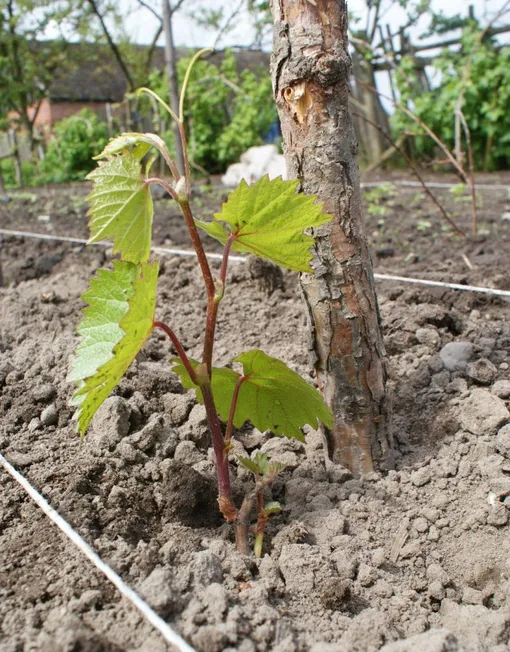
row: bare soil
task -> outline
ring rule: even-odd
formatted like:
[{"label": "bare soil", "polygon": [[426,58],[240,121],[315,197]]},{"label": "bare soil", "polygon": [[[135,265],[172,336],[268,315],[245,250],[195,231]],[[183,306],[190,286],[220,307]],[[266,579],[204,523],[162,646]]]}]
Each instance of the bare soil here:
[{"label": "bare soil", "polygon": [[[221,522],[217,509],[213,459],[203,410],[169,370],[170,345],[155,333],[111,398],[103,405],[83,442],[76,436],[68,402],[73,389],[65,380],[77,338],[75,331],[89,275],[108,261],[107,248],[0,235],[0,450],[101,555],[132,586],[199,651],[351,652],[446,651],[501,652],[510,649],[510,426],[510,301],[487,295],[384,282],[378,285],[389,367],[396,452],[395,469],[357,480],[344,469],[325,465],[321,434],[308,430],[305,445],[246,428],[236,433],[236,454],[249,455],[259,449],[288,466],[271,493],[285,508],[269,522],[262,561],[235,553],[231,528]],[[159,652],[169,649],[160,637],[49,521],[5,472],[0,471],[0,652],[100,652],[104,651]],[[387,188],[381,195],[367,193],[367,226],[377,272],[510,289],[510,243],[509,198],[504,188],[480,191],[480,235],[464,239],[447,228],[432,203],[415,188]],[[248,348],[261,348],[309,378],[307,327],[296,275],[247,263],[231,264],[228,293],[219,317],[216,362],[221,364]],[[86,186],[78,184],[14,194],[8,203],[0,202],[0,228],[86,238]],[[190,355],[199,355],[205,307],[199,272],[192,259],[166,255],[162,260],[157,316],[174,327]],[[172,201],[156,201],[155,245],[190,248]],[[446,188],[436,191],[460,226],[469,233],[471,217],[467,195],[456,197]],[[216,186],[196,194],[197,215],[216,210],[226,191]],[[235,491],[240,497],[251,485],[250,476],[231,462]],[[484,177],[483,182],[505,183],[504,177]]]}]

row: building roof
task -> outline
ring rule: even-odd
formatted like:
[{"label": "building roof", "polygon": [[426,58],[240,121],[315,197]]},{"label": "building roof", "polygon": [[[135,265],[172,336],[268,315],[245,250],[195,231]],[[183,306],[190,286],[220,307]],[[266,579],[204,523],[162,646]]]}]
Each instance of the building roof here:
[{"label": "building roof", "polygon": [[[64,101],[91,102],[120,102],[123,98],[128,89],[126,80],[109,46],[87,43],[66,44],[67,55],[70,63],[56,76],[50,87],[49,96],[53,102]],[[234,50],[239,71],[246,69],[255,70],[260,67],[269,68],[269,54],[261,51],[239,48]],[[156,47],[153,55],[151,68],[163,69],[165,63],[164,48]],[[211,56],[209,60],[214,63],[220,63],[225,53],[219,52]],[[148,51],[148,46],[136,46],[140,51],[140,57],[146,58]],[[180,48],[177,52],[177,57],[189,55],[190,50]]]}]

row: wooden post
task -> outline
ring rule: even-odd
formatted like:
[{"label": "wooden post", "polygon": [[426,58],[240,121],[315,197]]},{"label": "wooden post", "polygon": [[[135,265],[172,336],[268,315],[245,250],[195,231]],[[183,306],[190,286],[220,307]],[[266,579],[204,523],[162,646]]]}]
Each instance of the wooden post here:
[{"label": "wooden post", "polygon": [[303,275],[301,281],[311,320],[311,353],[319,385],[335,417],[334,429],[325,433],[329,459],[350,469],[356,477],[369,472],[376,466],[392,466],[391,445],[387,424],[386,378],[383,345],[371,263],[362,217],[357,162],[357,144],[348,105],[350,86],[350,63],[347,34],[347,6],[344,0],[271,0],[274,24],[272,66],[273,87],[282,127],[285,157],[290,178],[299,178],[305,192],[317,195],[334,218],[333,222],[316,231],[315,274]]}]

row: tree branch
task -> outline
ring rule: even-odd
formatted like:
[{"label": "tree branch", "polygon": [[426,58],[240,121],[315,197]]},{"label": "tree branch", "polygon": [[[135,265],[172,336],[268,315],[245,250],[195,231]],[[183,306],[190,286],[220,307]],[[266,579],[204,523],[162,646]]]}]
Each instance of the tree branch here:
[{"label": "tree branch", "polygon": [[115,44],[102,15],[95,1],[96,0],[88,0],[89,3],[94,13],[99,20],[105,36],[117,62],[119,65],[127,81],[130,91],[135,91],[136,87],[134,83],[131,75],[124,61],[120,51],[116,44]]}]

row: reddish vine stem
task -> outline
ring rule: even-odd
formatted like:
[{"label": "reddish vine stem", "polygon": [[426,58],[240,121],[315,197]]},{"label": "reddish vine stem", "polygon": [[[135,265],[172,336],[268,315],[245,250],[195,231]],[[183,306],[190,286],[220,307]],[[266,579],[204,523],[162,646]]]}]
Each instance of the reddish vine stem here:
[{"label": "reddish vine stem", "polygon": [[233,394],[225,436],[224,440],[227,447],[231,439],[233,430],[233,425],[239,392],[241,387],[243,383],[247,378],[247,376],[240,376],[236,384]]},{"label": "reddish vine stem", "polygon": [[233,502],[229,471],[228,456],[224,456],[224,441],[220,422],[217,413],[212,392],[210,383],[208,382],[200,386],[202,392],[207,419],[211,433],[213,448],[215,453],[217,470],[219,495],[218,500],[220,510],[226,520],[230,522],[236,521],[238,514],[237,510]]},{"label": "reddish vine stem", "polygon": [[209,299],[214,298],[215,292],[215,288],[214,281],[207,258],[205,254],[201,240],[193,217],[188,199],[181,200],[179,202],[182,210],[192,242],[194,249],[195,249],[206,287],[207,293]]},{"label": "reddish vine stem", "polygon": [[206,365],[209,372],[209,378],[212,374],[212,361],[215,333],[219,304],[223,296],[228,266],[228,262],[231,246],[236,236],[230,235],[225,245],[220,272],[220,279],[221,287],[215,286],[215,291],[212,297],[209,295],[208,300],[206,322],[206,327],[202,362]]},{"label": "reddish vine stem", "polygon": [[176,164],[167,152],[160,150],[160,151],[170,170],[174,178],[176,183],[180,180],[180,175]]},{"label": "reddish vine stem", "polygon": [[172,342],[180,359],[194,384],[198,384],[195,371],[191,365],[187,356],[175,332],[166,324],[160,321],[153,321],[153,328],[158,328],[164,331],[168,336]]},{"label": "reddish vine stem", "polygon": [[167,182],[157,177],[153,177],[145,179],[145,183],[147,186],[154,185],[159,185],[165,189],[172,197],[176,202],[180,202],[179,201],[177,194],[174,188]]},{"label": "reddish vine stem", "polygon": [[231,248],[237,236],[230,234],[225,244],[220,272],[220,280],[224,285],[226,281],[227,270],[228,266],[228,262]]}]

